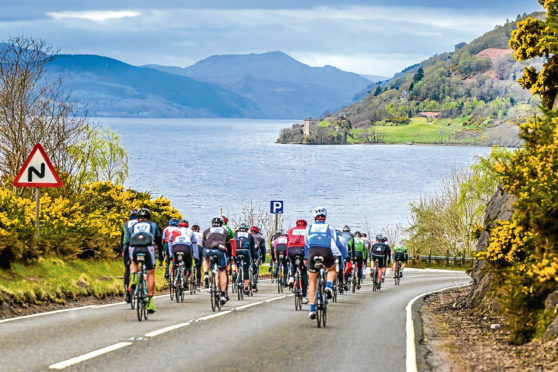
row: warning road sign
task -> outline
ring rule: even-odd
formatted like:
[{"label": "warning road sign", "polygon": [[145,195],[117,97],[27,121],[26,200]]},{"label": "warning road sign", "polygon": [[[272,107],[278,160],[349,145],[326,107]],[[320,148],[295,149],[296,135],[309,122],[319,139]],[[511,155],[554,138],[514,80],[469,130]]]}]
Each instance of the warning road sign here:
[{"label": "warning road sign", "polygon": [[23,166],[14,180],[13,185],[17,187],[61,187],[62,183],[53,166],[41,145],[37,143],[26,160]]}]

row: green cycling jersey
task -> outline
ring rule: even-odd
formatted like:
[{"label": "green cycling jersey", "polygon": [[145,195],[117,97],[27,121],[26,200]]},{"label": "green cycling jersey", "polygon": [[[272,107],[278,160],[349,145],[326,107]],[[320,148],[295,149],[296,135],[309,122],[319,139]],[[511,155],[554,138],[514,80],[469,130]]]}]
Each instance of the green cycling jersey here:
[{"label": "green cycling jersey", "polygon": [[394,252],[402,252],[407,253],[407,248],[405,246],[401,245],[397,245],[394,249]]},{"label": "green cycling jersey", "polygon": [[367,255],[366,243],[365,240],[359,237],[355,237],[354,240],[354,246],[355,252],[358,251],[363,252],[363,258],[366,259]]}]

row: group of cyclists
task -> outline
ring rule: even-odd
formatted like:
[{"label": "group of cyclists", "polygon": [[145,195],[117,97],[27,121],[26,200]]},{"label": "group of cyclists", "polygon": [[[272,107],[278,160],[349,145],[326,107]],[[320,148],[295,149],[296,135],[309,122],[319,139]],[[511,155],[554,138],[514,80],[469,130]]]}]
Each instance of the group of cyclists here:
[{"label": "group of cyclists", "polygon": [[[195,264],[196,277],[194,282],[198,290],[202,286],[208,287],[209,258],[213,257],[218,268],[219,298],[222,305],[229,301],[228,292],[229,274],[235,282],[239,264],[243,264],[244,293],[257,292],[257,281],[251,281],[249,275],[250,270],[257,276],[260,264],[266,261],[266,241],[259,228],[241,223],[235,232],[228,225],[228,219],[224,216],[213,217],[209,228],[202,233],[198,225],[190,226],[187,220],[171,219],[163,231],[152,221],[149,209],[132,210],[122,229],[121,240],[122,255],[125,267],[124,284],[127,302],[131,301],[131,297],[137,283],[138,272],[137,257],[140,253],[145,259],[147,299],[146,310],[151,313],[156,311],[153,298],[155,284],[156,246],[160,266],[165,262],[165,276],[171,285],[178,254],[184,263],[188,274]],[[301,292],[304,304],[310,304],[309,318],[316,319],[315,299],[318,270],[315,264],[319,261],[327,270],[325,293],[329,299],[334,295],[334,283],[337,279],[340,293],[348,289],[348,283],[354,269],[358,279],[357,290],[364,279],[367,262],[371,262],[372,270],[377,266],[375,282],[380,286],[385,276],[386,269],[392,260],[392,253],[386,237],[377,234],[375,242],[371,242],[365,233],[357,231],[353,234],[346,224],[340,232],[326,222],[327,210],[321,206],[313,209],[313,223],[309,224],[303,219],[296,220],[296,225],[286,232],[280,231],[271,236],[270,253],[270,273],[287,286],[293,287],[295,270],[300,270],[302,281]],[[409,257],[405,246],[397,246],[394,250],[392,271],[400,277]],[[395,270],[395,262],[399,262],[400,270]],[[202,266],[204,274],[202,284]]]}]

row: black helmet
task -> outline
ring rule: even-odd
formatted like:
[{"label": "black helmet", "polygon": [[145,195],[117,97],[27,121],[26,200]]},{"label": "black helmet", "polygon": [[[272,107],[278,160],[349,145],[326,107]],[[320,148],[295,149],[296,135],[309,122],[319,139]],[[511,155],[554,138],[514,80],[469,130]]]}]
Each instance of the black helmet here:
[{"label": "black helmet", "polygon": [[358,231],[357,230],[354,234],[355,237],[361,237],[362,236],[360,232]]},{"label": "black helmet", "polygon": [[196,232],[199,232],[200,230],[200,226],[196,224],[192,226],[192,230]]},{"label": "black helmet", "polygon": [[388,240],[388,238],[386,237],[382,237],[382,242],[387,242]]},{"label": "black helmet", "polygon": [[350,232],[350,227],[348,225],[344,225],[342,231],[345,232]]},{"label": "black helmet", "polygon": [[221,217],[219,216],[212,218],[212,226],[221,226],[223,225],[223,221]]},{"label": "black helmet", "polygon": [[382,242],[383,236],[381,234],[377,234],[379,235],[376,235],[376,240],[380,242],[381,240]]},{"label": "black helmet", "polygon": [[134,218],[138,216],[137,215],[138,210],[134,208],[132,210],[131,208],[130,214],[130,218]]},{"label": "black helmet", "polygon": [[239,231],[244,231],[244,232],[248,231],[249,228],[247,224],[243,223],[242,222],[238,228]]},{"label": "black helmet", "polygon": [[142,208],[138,210],[137,214],[138,218],[143,218],[150,219],[151,215],[151,213],[149,209],[147,208]]}]

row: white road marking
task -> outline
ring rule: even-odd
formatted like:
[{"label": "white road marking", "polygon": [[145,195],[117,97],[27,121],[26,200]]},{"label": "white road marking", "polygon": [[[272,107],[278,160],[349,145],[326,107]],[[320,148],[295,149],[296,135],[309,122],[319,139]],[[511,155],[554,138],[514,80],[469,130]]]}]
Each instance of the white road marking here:
[{"label": "white road marking", "polygon": [[66,309],[57,310],[48,312],[39,313],[22,316],[0,320],[0,323],[4,323],[13,321],[18,320],[36,317],[41,316],[54,314],[59,313],[82,310],[96,307],[98,305],[89,305],[87,306],[77,307]]},{"label": "white road marking", "polygon": [[412,307],[415,301],[424,296],[435,293],[451,289],[463,287],[470,284],[465,284],[463,285],[453,286],[440,289],[433,291],[428,292],[418,295],[409,301],[406,307],[406,372],[417,372],[416,352],[415,339],[414,323],[412,317]]},{"label": "white road marking", "polygon": [[247,308],[254,306],[256,306],[264,303],[264,301],[258,301],[260,302],[256,302],[241,306],[234,309],[235,310],[239,310]]},{"label": "white road marking", "polygon": [[62,369],[82,362],[96,357],[128,346],[133,344],[131,342],[119,342],[121,343],[114,344],[101,349],[96,350],[80,356],[69,359],[68,360],[53,364],[48,367],[51,369]]},{"label": "white road marking", "polygon": [[287,295],[282,295],[284,296],[281,296],[265,300],[264,302],[268,303],[274,301],[281,299],[283,299],[287,297]]},{"label": "white road marking", "polygon": [[225,315],[232,312],[232,310],[226,310],[228,311],[224,311],[217,313],[213,314],[203,317],[196,319],[198,321],[203,321],[215,318],[220,316]]},{"label": "white road marking", "polygon": [[150,332],[145,334],[146,337],[154,337],[167,332],[180,328],[187,326],[191,324],[191,322],[187,322],[185,323],[181,323],[167,327],[157,330]]}]

